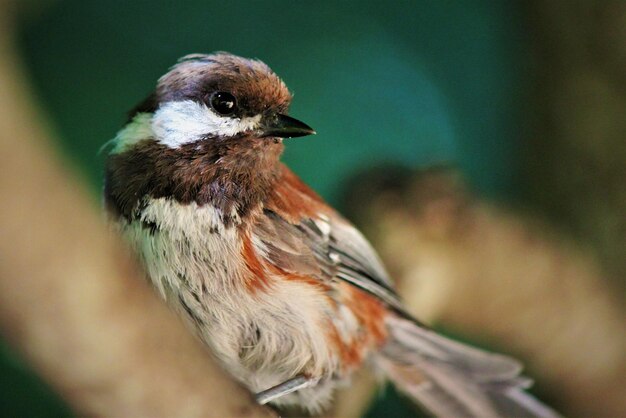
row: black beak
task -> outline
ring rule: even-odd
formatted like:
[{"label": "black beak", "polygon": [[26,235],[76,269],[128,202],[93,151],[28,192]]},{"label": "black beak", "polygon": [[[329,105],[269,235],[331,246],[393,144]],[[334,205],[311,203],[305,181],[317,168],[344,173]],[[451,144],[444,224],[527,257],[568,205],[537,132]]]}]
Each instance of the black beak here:
[{"label": "black beak", "polygon": [[286,115],[281,114],[277,114],[265,126],[262,131],[262,137],[273,137],[290,138],[311,135],[316,133],[310,126],[296,119]]}]

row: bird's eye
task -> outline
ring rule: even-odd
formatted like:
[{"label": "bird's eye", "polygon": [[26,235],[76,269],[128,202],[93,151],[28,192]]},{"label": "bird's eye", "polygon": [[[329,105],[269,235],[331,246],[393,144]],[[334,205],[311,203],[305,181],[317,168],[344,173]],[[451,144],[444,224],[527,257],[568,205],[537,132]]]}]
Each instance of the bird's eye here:
[{"label": "bird's eye", "polygon": [[233,114],[237,109],[237,105],[236,98],[231,94],[227,92],[216,92],[211,95],[210,100],[210,104],[213,109],[220,115],[227,116]]}]

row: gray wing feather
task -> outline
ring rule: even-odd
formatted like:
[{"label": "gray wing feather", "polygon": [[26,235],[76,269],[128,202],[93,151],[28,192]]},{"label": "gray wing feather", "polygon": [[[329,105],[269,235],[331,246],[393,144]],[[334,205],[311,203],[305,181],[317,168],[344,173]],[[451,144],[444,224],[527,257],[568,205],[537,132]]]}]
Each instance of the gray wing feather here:
[{"label": "gray wing feather", "polygon": [[308,274],[323,281],[342,280],[378,297],[391,307],[407,316],[394,290],[390,279],[376,253],[368,242],[357,229],[339,217],[332,218],[322,215],[315,218],[305,218],[297,224],[292,224],[271,210],[265,210],[264,215],[259,222],[254,232],[263,243],[266,251],[261,251],[270,262],[284,270],[299,274]]}]

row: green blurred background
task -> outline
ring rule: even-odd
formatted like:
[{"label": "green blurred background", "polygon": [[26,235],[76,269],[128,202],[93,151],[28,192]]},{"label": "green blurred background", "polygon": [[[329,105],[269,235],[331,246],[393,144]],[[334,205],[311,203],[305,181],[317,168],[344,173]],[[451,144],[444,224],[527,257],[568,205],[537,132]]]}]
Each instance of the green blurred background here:
[{"label": "green blurred background", "polygon": [[[528,17],[524,2],[510,1],[328,1],[302,2],[274,1],[205,1],[48,0],[33,3],[20,19],[19,38],[24,60],[41,106],[50,114],[52,126],[70,163],[76,165],[98,198],[101,182],[103,157],[97,151],[124,124],[126,112],[150,92],[158,78],[180,57],[189,53],[222,50],[266,61],[296,94],[290,113],[316,128],[318,136],[289,141],[284,160],[331,203],[337,203],[345,180],[363,168],[391,162],[413,168],[445,163],[458,166],[478,193],[494,199],[513,201],[521,199],[519,191],[525,187],[523,169],[531,106],[529,97],[533,60],[529,51],[533,41],[526,26]],[[7,351],[0,357],[0,416],[65,416],[71,413]],[[370,415],[407,416],[415,411],[393,397],[383,406],[375,406]]]}]

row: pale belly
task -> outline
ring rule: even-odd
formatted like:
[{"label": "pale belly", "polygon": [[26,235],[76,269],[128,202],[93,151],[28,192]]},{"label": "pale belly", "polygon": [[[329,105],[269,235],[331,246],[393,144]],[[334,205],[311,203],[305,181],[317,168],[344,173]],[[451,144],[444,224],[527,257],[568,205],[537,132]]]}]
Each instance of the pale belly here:
[{"label": "pale belly", "polygon": [[241,241],[237,227],[224,227],[215,208],[193,204],[181,205],[166,198],[148,200],[140,220],[129,224],[124,221],[120,224],[122,233],[141,257],[151,281],[168,303],[184,317],[198,336],[209,346],[227,370],[254,392],[262,391],[302,373],[322,378],[321,385],[304,393],[291,395],[284,399],[285,403],[309,403],[309,408],[325,402],[336,384],[336,377],[339,373],[339,361],[326,339],[329,323],[337,316],[336,308],[317,288],[301,283],[275,278],[266,290],[251,292],[245,284],[250,274],[241,257]]}]

